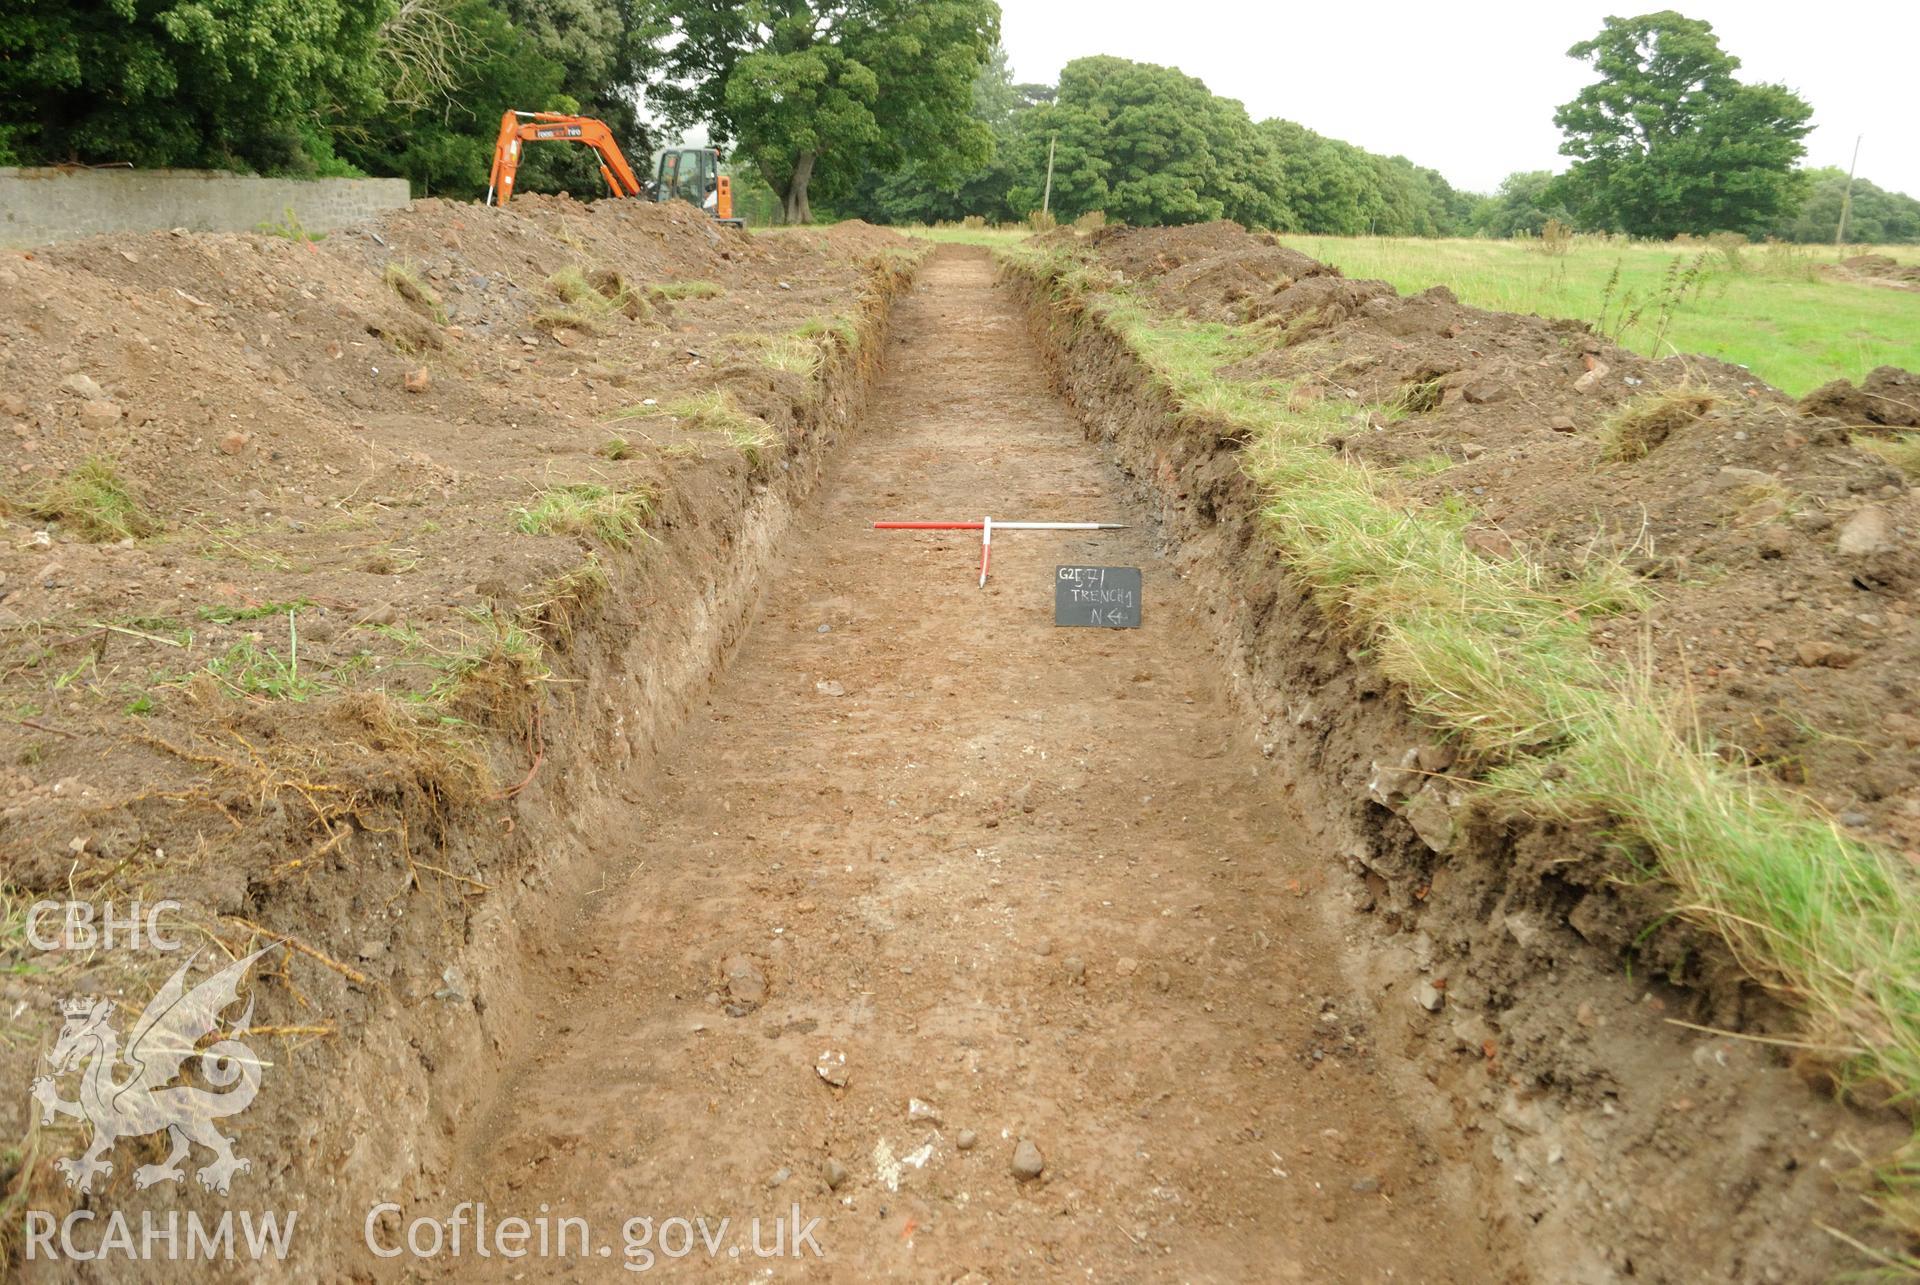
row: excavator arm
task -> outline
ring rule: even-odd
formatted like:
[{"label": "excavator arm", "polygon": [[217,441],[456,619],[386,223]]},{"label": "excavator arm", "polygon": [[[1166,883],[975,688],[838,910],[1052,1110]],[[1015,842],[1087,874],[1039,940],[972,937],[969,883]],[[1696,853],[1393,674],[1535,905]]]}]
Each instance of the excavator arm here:
[{"label": "excavator arm", "polygon": [[601,173],[615,197],[636,197],[642,194],[641,185],[604,122],[595,119],[561,114],[507,110],[503,115],[492,162],[487,203],[505,205],[511,197],[524,143],[536,141],[556,141],[577,143],[594,148],[599,157]]}]

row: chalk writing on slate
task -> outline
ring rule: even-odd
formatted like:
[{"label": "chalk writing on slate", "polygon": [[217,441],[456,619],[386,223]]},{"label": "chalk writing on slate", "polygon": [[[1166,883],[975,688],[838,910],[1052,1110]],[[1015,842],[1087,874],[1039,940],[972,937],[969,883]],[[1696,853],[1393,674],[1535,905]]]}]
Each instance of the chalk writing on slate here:
[{"label": "chalk writing on slate", "polygon": [[1139,568],[1063,565],[1056,568],[1055,593],[1055,625],[1059,626],[1139,628],[1142,621],[1142,575]]}]

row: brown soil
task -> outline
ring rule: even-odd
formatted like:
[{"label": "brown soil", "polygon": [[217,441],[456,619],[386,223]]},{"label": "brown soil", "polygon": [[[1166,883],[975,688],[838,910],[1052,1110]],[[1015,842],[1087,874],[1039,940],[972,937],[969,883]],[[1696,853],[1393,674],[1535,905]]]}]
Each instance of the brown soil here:
[{"label": "brown soil", "polygon": [[1866,254],[1848,257],[1836,265],[1823,265],[1822,270],[1830,275],[1865,284],[1908,290],[1920,290],[1920,265],[1903,264],[1889,255]]},{"label": "brown soil", "polygon": [[[1459,1201],[1463,1140],[1426,1127],[1432,1106],[1387,1089],[1367,1001],[1349,991],[1334,963],[1339,944],[1317,915],[1327,874],[1238,725],[1207,655],[1206,606],[1174,573],[1044,380],[1012,299],[996,290],[983,254],[943,249],[896,315],[897,338],[870,415],[772,573],[767,604],[679,744],[593,903],[546,959],[520,1069],[463,1127],[465,1165],[421,1209],[481,1194],[504,1209],[544,1203],[612,1227],[628,1216],[702,1210],[819,1215],[830,1275],[1003,1279],[1055,1276],[1473,1281],[1492,1277],[1477,1216]],[[1052,629],[1052,570],[1062,560],[1143,566],[1150,626],[1135,633]],[[1026,520],[1132,520],[1132,530],[1095,537],[1003,533],[985,593],[973,581],[977,539],[868,531],[876,517],[963,517],[968,504]],[[1035,1142],[1047,1167],[1031,1185],[1008,1172],[1019,1139]],[[823,1082],[815,1063],[826,1050],[847,1060],[844,1088]],[[891,1180],[887,1161],[926,1146],[931,1156]],[[835,1192],[824,1177],[829,1160],[852,1175]],[[911,1119],[911,1100],[932,1104],[938,1119]]]},{"label": "brown soil", "polygon": [[[1438,750],[1257,539],[1258,498],[1217,435],[1180,426],[1113,340],[1038,307],[1040,346],[979,250],[943,247],[901,296],[914,257],[893,234],[860,225],[745,237],[672,207],[524,198],[504,213],[431,201],[315,246],[256,236],[107,239],[0,261],[0,412],[9,509],[0,540],[5,1005],[0,1083],[28,1083],[72,993],[114,994],[127,1024],[174,958],[29,948],[15,908],[39,896],[182,901],[180,933],[212,959],[291,936],[254,993],[272,1070],[235,1132],[255,1165],[231,1200],[129,1181],[163,1146],[124,1143],[92,1209],[300,1209],[297,1279],[585,1278],[617,1273],[627,1218],[745,1220],[800,1209],[826,1257],[764,1264],[694,1253],[683,1269],[841,1279],[1814,1280],[1841,1260],[1814,1223],[1858,1227],[1857,1164],[1899,1135],[1898,1122],[1837,1109],[1762,1046],[1682,1032],[1665,1018],[1762,1028],[1777,1015],[1726,960],[1676,928],[1641,937],[1655,901],[1618,883],[1599,836],[1472,818],[1445,860],[1366,792],[1372,763]],[[1293,341],[1262,372],[1315,351],[1378,360],[1337,379],[1358,391],[1434,381],[1437,404],[1388,429],[1359,424],[1345,448],[1382,462],[1457,451],[1455,469],[1407,484],[1414,499],[1465,488],[1549,560],[1578,551],[1523,484],[1572,484],[1537,468],[1521,408],[1576,420],[1544,441],[1562,467],[1595,469],[1598,409],[1631,400],[1629,357],[1564,331],[1348,282],[1280,246],[1216,226],[1106,238],[1102,250],[1170,307],[1266,323]],[[1910,530],[1909,496],[1820,423],[1725,368],[1694,372],[1741,410],[1730,439],[1689,422],[1634,466],[1672,585],[1702,564],[1701,499],[1663,476],[1749,466],[1773,432],[1795,561],[1805,601],[1873,595],[1878,624],[1843,624],[1861,656],[1790,675],[1859,703],[1897,677],[1912,554],[1839,555],[1831,535],[1869,502]],[[396,1203],[377,1237],[484,1200],[492,1218],[583,1215],[611,1260],[373,1259],[363,1243],[372,1203]],[[513,515],[545,486],[588,481],[652,497],[647,530],[628,548],[589,535],[522,535]],[[44,490],[88,455],[111,455],[161,529],[125,543],[84,541]],[[1148,600],[1141,631],[1054,630],[1047,611],[1058,561],[1141,566]],[[871,532],[873,518],[975,516],[1129,521],[1102,536],[1004,533],[983,593],[972,537]],[[3,1186],[37,1209],[72,1208],[51,1161],[78,1150],[78,1128],[39,1129],[18,1091],[0,1129],[24,1141]],[[709,280],[724,292],[558,319],[548,277],[571,264],[606,291]],[[721,388],[773,437],[750,451],[647,405]],[[279,700],[206,670],[241,646],[292,654],[318,689]],[[771,368],[767,342],[822,317],[817,375]],[[1854,789],[1821,740],[1798,754],[1817,790]],[[1737,610],[1711,582],[1684,595],[1712,626]],[[1589,394],[1565,391],[1590,354],[1611,370]],[[1862,824],[1893,829],[1902,775]],[[1023,1139],[1045,1160],[1038,1177],[1012,1172]],[[1083,422],[1045,388],[1044,354]],[[591,559],[606,587],[567,580]],[[1700,658],[1657,634],[1670,664]],[[527,661],[503,625],[542,643]]]},{"label": "brown soil", "polygon": [[[1659,887],[1625,882],[1619,855],[1599,833],[1492,813],[1418,780],[1452,762],[1337,623],[1324,617],[1260,534],[1260,500],[1228,433],[1173,409],[1119,339],[1035,291],[1032,316],[1061,386],[1161,520],[1181,569],[1214,603],[1217,644],[1297,807],[1325,850],[1345,857],[1350,943],[1369,943],[1347,956],[1359,985],[1402,1000],[1382,1006],[1379,1027],[1407,1081],[1428,1084],[1453,1106],[1459,1127],[1487,1141],[1478,1199],[1532,1251],[1541,1280],[1820,1280],[1854,1261],[1812,1228],[1862,1219],[1860,1156],[1888,1155],[1910,1132],[1900,1116],[1834,1107],[1820,1071],[1755,1042],[1690,1033],[1683,1024],[1793,1038],[1796,1024],[1714,940],[1677,922]],[[1249,372],[1322,383],[1322,396],[1377,401],[1409,381],[1436,381],[1436,406],[1394,425],[1356,415],[1354,434],[1333,446],[1380,463],[1450,449],[1453,466],[1409,499],[1459,493],[1473,505],[1528,500],[1516,480],[1579,495],[1577,513],[1607,514],[1595,501],[1598,420],[1586,399],[1629,402],[1620,372],[1648,381],[1659,370],[1550,322],[1464,310],[1437,289],[1403,301],[1381,282],[1341,283],[1361,313],[1249,363]],[[1693,471],[1701,438],[1748,450],[1739,434],[1773,417],[1778,394],[1751,389],[1760,406],[1727,426],[1689,427],[1637,468],[1656,495],[1662,455]],[[1824,438],[1824,451],[1800,441],[1783,473],[1805,486],[1807,460],[1906,493],[1830,428],[1799,420],[1792,431]],[[1182,261],[1185,245],[1220,241],[1220,231],[1167,229],[1095,237],[1103,261],[1113,240],[1148,242],[1114,258]],[[1435,1023],[1403,999],[1419,968],[1447,977],[1445,1017]],[[1287,319],[1290,292],[1331,280],[1318,273],[1240,306]],[[1861,707],[1878,696],[1868,688],[1840,734],[1865,740],[1885,733]],[[1616,377],[1572,390],[1591,351]],[[1538,451],[1567,452],[1559,475],[1532,465]],[[1811,562],[1845,566],[1829,547],[1815,546]],[[1450,825],[1414,813],[1415,798],[1432,805]],[[1494,381],[1470,398],[1460,391],[1494,371]],[[1547,415],[1566,414],[1575,431],[1554,431]],[[1412,798],[1393,784],[1397,773],[1415,778]],[[1570,353],[1546,336],[1574,335]],[[1833,789],[1855,783],[1836,768]]]},{"label": "brown soil", "polygon": [[[300,1209],[328,1263],[375,1193],[404,1189],[433,1159],[436,1102],[470,1093],[488,1038],[472,979],[580,856],[587,816],[616,790],[595,777],[644,756],[736,631],[770,544],[862,395],[907,258],[903,239],[861,228],[800,239],[726,233],[681,208],[534,198],[500,212],[430,201],[314,245],[269,237],[168,235],[89,241],[0,260],[0,457],[7,505],[0,541],[0,843],[8,1029],[0,1080],[26,1085],[60,1022],[56,1001],[72,993],[124,994],[123,1031],[179,957],[121,950],[41,953],[24,940],[23,908],[37,898],[181,902],[179,934],[211,960],[290,934],[257,1007],[277,1064],[243,1134],[256,1163],[248,1207]],[[90,542],[76,522],[43,517],[46,489],[89,456],[109,458],[160,529],[137,540]],[[651,497],[651,518],[628,548],[583,534],[523,535],[515,515],[546,487],[578,482]],[[71,1121],[41,1132],[30,1102],[14,1093],[0,1128],[33,1163],[4,1171],[6,1188],[58,1213],[74,1204],[51,1164],[82,1138]],[[768,443],[750,455],[691,423],[655,413],[679,395],[722,388],[768,424]],[[574,325],[557,324],[550,276],[571,266],[626,300]],[[762,341],[818,319],[842,324],[817,338],[818,377],[769,368]],[[127,1145],[101,1203],[122,1208],[218,1207],[196,1188],[135,1193]],[[292,661],[297,646],[303,700],[250,689],[234,649]],[[650,287],[709,281],[720,294],[645,303]]]},{"label": "brown soil", "polygon": [[[1653,362],[1595,336],[1583,324],[1462,307],[1443,286],[1406,298],[1381,281],[1352,281],[1227,223],[1187,229],[1114,230],[1095,238],[1100,258],[1165,307],[1206,319],[1250,323],[1274,337],[1273,346],[1229,374],[1294,382],[1297,397],[1355,406],[1353,431],[1334,439],[1335,449],[1384,469],[1410,503],[1463,502],[1479,516],[1471,540],[1490,557],[1516,552],[1570,571],[1599,559],[1621,559],[1656,592],[1653,610],[1621,617],[1599,633],[1601,647],[1630,660],[1650,648],[1655,675],[1690,694],[1703,728],[1812,794],[1847,826],[1920,857],[1920,633],[1920,505],[1900,471],[1850,444],[1850,429],[1901,424],[1915,397],[1915,375],[1882,367],[1858,389],[1822,388],[1798,407],[1739,368],[1691,355]],[[1609,462],[1606,429],[1611,418],[1680,388],[1705,391],[1706,414],[1680,416],[1640,460]],[[1273,263],[1271,289],[1250,294],[1221,284],[1213,264]]]},{"label": "brown soil", "polygon": [[1799,409],[1805,415],[1833,419],[1866,429],[1920,427],[1920,375],[1890,366],[1875,368],[1858,386],[1845,379],[1836,380],[1815,389],[1800,400]]}]

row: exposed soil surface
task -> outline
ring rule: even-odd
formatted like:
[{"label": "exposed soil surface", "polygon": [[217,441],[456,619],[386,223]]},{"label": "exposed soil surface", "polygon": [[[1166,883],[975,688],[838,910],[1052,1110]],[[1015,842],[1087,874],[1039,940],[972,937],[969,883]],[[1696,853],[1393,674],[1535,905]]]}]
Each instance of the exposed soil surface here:
[{"label": "exposed soil surface", "polygon": [[[1670,893],[1638,875],[1604,833],[1486,805],[1460,786],[1475,772],[1416,718],[1371,662],[1365,642],[1320,609],[1261,530],[1262,491],[1245,473],[1235,435],[1193,410],[1178,410],[1122,338],[1050,290],[1027,284],[1032,319],[1058,384],[1163,524],[1177,567],[1207,594],[1231,679],[1304,822],[1346,871],[1332,883],[1349,908],[1347,961],[1363,989],[1379,995],[1375,1028],[1396,1072],[1434,1089],[1494,1164],[1476,1172],[1481,1205],[1530,1252],[1531,1271],[1547,1280],[1824,1280],[1859,1263],[1820,1226],[1863,1226],[1864,1157],[1890,1155],[1911,1133],[1899,1114],[1836,1107],[1819,1065],[1759,1041],[1802,1037],[1800,1024],[1716,939],[1674,916]],[[1526,476],[1594,503],[1586,475],[1620,467],[1599,462],[1601,415],[1578,413],[1581,395],[1632,396],[1606,388],[1584,363],[1524,342],[1549,322],[1462,310],[1439,290],[1401,300],[1380,282],[1347,282],[1292,254],[1229,225],[1113,233],[1091,238],[1102,262],[1121,269],[1153,307],[1243,321],[1265,342],[1240,373],[1287,379],[1332,410],[1347,405],[1354,430],[1328,444],[1378,465],[1452,447],[1436,477],[1428,467],[1402,473],[1407,503],[1532,503],[1517,481],[1542,437],[1590,437],[1559,474]],[[1793,458],[1889,487],[1885,502],[1907,501],[1904,486],[1844,444],[1844,429],[1801,420],[1826,446]],[[1498,381],[1468,399],[1457,373],[1494,363],[1539,397],[1574,406],[1566,430],[1533,422],[1541,408],[1505,404]],[[1187,258],[1228,257],[1243,276],[1237,302],[1191,287],[1211,274]],[[1425,316],[1487,332],[1473,347],[1451,332],[1407,344],[1390,327]],[[1428,389],[1423,409],[1394,418],[1367,414],[1406,379]],[[1807,561],[1865,598],[1874,586],[1840,578],[1853,552],[1816,542]],[[1865,739],[1885,735],[1856,688],[1843,735]],[[1368,394],[1328,371],[1346,351],[1375,379]],[[1891,525],[1879,557],[1912,557],[1911,527]],[[1711,431],[1693,422],[1673,485],[1701,467],[1691,453]],[[1657,614],[1699,587],[1662,581]],[[1821,785],[1846,791],[1864,788],[1840,766]],[[1727,446],[1742,450],[1751,420],[1734,419]],[[1580,354],[1614,355],[1567,326]],[[1664,443],[1640,464],[1657,485]],[[1554,565],[1556,545],[1529,542],[1526,550]],[[1288,299],[1320,300],[1286,324]],[[1843,530],[1872,506],[1852,500]],[[1898,667],[1882,680],[1904,693]],[[1468,471],[1487,456],[1504,466]]]},{"label": "exposed soil surface", "polygon": [[[594,810],[619,801],[617,776],[683,715],[682,701],[732,637],[772,540],[858,404],[912,253],[904,239],[857,224],[796,238],[730,233],[683,207],[532,198],[503,211],[428,201],[313,245],[269,236],[166,235],[90,240],[0,261],[0,955],[8,1040],[0,1051],[0,1183],[9,1198],[0,1249],[19,1250],[17,1211],[224,1209],[193,1180],[136,1191],[132,1171],[165,1151],[160,1139],[122,1143],[114,1169],[82,1196],[53,1167],[85,1145],[86,1125],[64,1116],[45,1126],[25,1094],[74,994],[113,996],[122,1040],[164,978],[197,951],[192,980],[262,944],[288,942],[257,969],[255,1038],[274,1065],[238,1133],[253,1167],[232,1192],[249,1209],[299,1210],[309,1272],[347,1271],[364,1207],[440,1165],[440,1115],[479,1090],[495,1021],[516,1017],[494,963],[585,852]],[[165,899],[181,954],[91,946],[83,933],[48,953],[27,940],[26,906],[43,898],[127,911]],[[581,486],[625,502],[638,527],[523,529],[522,516],[555,488]],[[88,459],[104,460],[143,516],[123,540],[87,525],[101,503],[62,491]],[[679,396],[726,392],[749,438],[670,411]],[[589,288],[569,300],[554,283],[571,269]]]},{"label": "exposed soil surface", "polygon": [[1867,429],[1920,427],[1920,375],[1894,367],[1878,367],[1857,385],[1846,379],[1835,380],[1814,390],[1800,400],[1799,409],[1808,416],[1832,419]]},{"label": "exposed soil surface", "polygon": [[[1445,775],[1448,759],[1258,537],[1259,496],[1219,435],[1178,423],[1116,342],[995,281],[984,251],[945,246],[924,262],[898,236],[859,225],[747,237],[675,207],[523,198],[503,212],[429,201],[316,245],[268,237],[116,237],[0,260],[0,964],[0,1129],[7,1210],[299,1209],[295,1279],[614,1279],[629,1262],[731,1279],[1560,1281],[1815,1280],[1846,1260],[1816,1225],[1860,1226],[1859,1165],[1902,1135],[1899,1120],[1835,1107],[1775,1050],[1668,1022],[1784,1031],[1778,1006],[1633,886],[1600,835],[1473,814],[1441,852],[1378,789],[1380,762]],[[1164,307],[1265,328],[1277,341],[1245,366],[1323,400],[1401,404],[1333,445],[1389,469],[1411,504],[1460,495],[1486,515],[1487,556],[1520,547],[1553,567],[1619,555],[1671,595],[1617,633],[1699,690],[1702,718],[1875,836],[1912,844],[1917,827],[1913,496],[1849,434],[1890,431],[1911,379],[1894,371],[1800,409],[1730,367],[1645,362],[1564,324],[1463,310],[1443,290],[1404,300],[1227,225],[1105,235],[1099,253]],[[178,956],[27,943],[23,905],[69,895],[96,904],[176,899],[172,923],[207,968],[277,940],[251,991],[265,1087],[232,1129],[252,1166],[225,1196],[132,1180],[165,1143],[123,1140],[91,1194],[65,1188],[53,1163],[84,1145],[73,1120],[43,1127],[25,1093],[74,993],[110,996],[123,1034]],[[371,1254],[477,1201],[489,1220],[584,1218],[593,1249],[567,1261]],[[1139,631],[1054,628],[1056,564],[1140,566],[1146,619]],[[1601,464],[1608,412],[1687,382],[1715,399],[1630,464]],[[1124,532],[1000,534],[989,587],[976,587],[976,536],[871,531],[873,519],[969,519],[1120,520]],[[89,457],[109,460],[143,514],[125,540],[90,532],[66,482]],[[556,486],[633,499],[636,525],[533,532],[524,520]],[[754,1257],[794,1209],[824,1256]],[[705,1220],[718,1249],[667,1238],[670,1219]],[[103,1281],[154,1278],[125,1261],[84,1269]],[[715,392],[731,398],[715,420],[677,400]]]},{"label": "exposed soil surface", "polygon": [[[1920,857],[1920,595],[1920,505],[1901,471],[1851,443],[1854,433],[1883,434],[1915,421],[1915,375],[1882,367],[1855,389],[1842,380],[1794,404],[1738,367],[1687,354],[1656,362],[1605,341],[1581,323],[1466,308],[1441,286],[1404,298],[1385,282],[1349,279],[1265,236],[1220,222],[1188,228],[1113,230],[1093,238],[1098,258],[1162,307],[1204,320],[1246,324],[1270,343],[1228,374],[1292,382],[1296,401],[1353,407],[1353,426],[1330,444],[1354,459],[1382,467],[1385,480],[1411,503],[1463,502],[1479,518],[1468,539],[1489,558],[1521,554],[1569,571],[1616,559],[1648,586],[1655,605],[1612,622],[1596,637],[1601,648],[1629,661],[1649,654],[1655,674],[1691,698],[1703,728],[1820,800],[1847,826]],[[1650,427],[1639,459],[1610,455],[1609,422],[1674,389],[1702,394]]]},{"label": "exposed soil surface", "polygon": [[1920,265],[1902,264],[1889,255],[1865,254],[1848,257],[1836,265],[1827,265],[1822,268],[1827,274],[1862,283],[1900,289],[1920,291]]},{"label": "exposed soil surface", "polygon": [[[659,776],[604,888],[564,940],[548,944],[524,1066],[462,1132],[465,1166],[423,1208],[483,1196],[503,1211],[546,1204],[611,1229],[633,1214],[818,1214],[827,1274],[925,1279],[1126,1278],[1470,1281],[1499,1278],[1480,1242],[1486,1228],[1461,1198],[1462,1140],[1427,1128],[1432,1105],[1399,1098],[1382,1079],[1369,1005],[1346,988],[1317,908],[1326,872],[1237,723],[1207,650],[1205,607],[1169,567],[1107,467],[1048,389],[1013,299],[996,289],[984,254],[954,246],[938,253],[896,315],[896,340],[867,418],[772,572],[762,613]],[[1143,567],[1147,625],[1137,632],[1053,628],[1052,579],[1060,561]],[[987,590],[975,587],[976,540],[867,530],[874,518],[965,518],[975,508],[1009,519],[1135,521],[1130,531],[1090,536],[1003,532]],[[1035,1181],[1010,1171],[1022,1138],[1045,1159]]]}]

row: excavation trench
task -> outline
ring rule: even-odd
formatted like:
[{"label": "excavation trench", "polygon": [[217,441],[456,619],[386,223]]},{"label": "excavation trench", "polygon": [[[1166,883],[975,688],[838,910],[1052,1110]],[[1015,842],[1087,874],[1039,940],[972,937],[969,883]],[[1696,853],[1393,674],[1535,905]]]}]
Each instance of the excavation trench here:
[{"label": "excavation trench", "polygon": [[[490,979],[504,1070],[490,1093],[453,1108],[449,1174],[370,1229],[383,1245],[401,1245],[406,1222],[484,1200],[492,1218],[580,1217],[620,1263],[629,1219],[729,1218],[742,1256],[749,1219],[821,1219],[800,1254],[830,1275],[1177,1275],[1186,1279],[1489,1279],[1488,1228],[1469,1203],[1470,1144],[1384,1067],[1371,998],[1352,991],[1324,910],[1330,863],[1291,815],[1284,783],[1251,742],[1212,649],[1211,605],[1168,562],[1154,523],[1049,387],[1020,304],[978,250],[940,249],[894,311],[892,340],[868,409],[767,568],[757,614],[682,730],[619,790],[634,805],[598,819],[575,913],[544,927],[527,915],[512,937],[521,956]],[[1054,628],[1053,569],[1068,561],[1142,568],[1146,625],[1137,631]],[[968,518],[978,511],[1015,519],[1128,521],[1121,533],[1011,533],[996,542],[993,582],[976,587],[974,537],[871,532],[874,518]],[[1021,1139],[1045,1158],[1038,1179],[1012,1172]],[[462,1275],[502,1266],[463,1257]]]},{"label": "excavation trench", "polygon": [[[1819,1280],[1850,1261],[1819,1227],[1860,1228],[1859,1166],[1905,1137],[1903,1122],[1834,1107],[1777,1050],[1700,1027],[1767,1028],[1769,1000],[1704,933],[1644,931],[1672,909],[1656,887],[1627,887],[1603,834],[1453,805],[1441,746],[1276,553],[1232,432],[1179,411],[1123,340],[1051,283],[995,273],[983,250],[941,247],[904,294],[908,254],[875,229],[836,228],[815,256],[775,237],[721,242],[656,207],[617,203],[581,227],[634,277],[710,272],[749,301],[771,281],[794,292],[765,324],[823,359],[804,375],[735,352],[738,306],[609,334],[565,415],[528,429],[481,371],[450,365],[443,406],[373,417],[384,433],[443,453],[467,518],[525,500],[519,476],[604,440],[601,379],[672,393],[723,387],[766,418],[767,446],[712,449],[646,418],[642,458],[591,464],[658,499],[644,543],[594,548],[605,591],[560,610],[545,578],[586,556],[587,539],[445,541],[408,591],[422,621],[479,599],[542,633],[539,672],[512,670],[476,724],[503,788],[473,797],[378,773],[349,833],[309,827],[292,786],[231,758],[230,738],[292,762],[316,745],[377,752],[385,732],[352,721],[353,702],[233,702],[162,710],[194,770],[161,759],[187,795],[256,810],[236,849],[168,873],[168,894],[310,943],[272,987],[272,1029],[338,1038],[276,1044],[273,1076],[245,1124],[249,1203],[300,1212],[293,1277],[590,1278],[626,1267],[759,1268],[823,1279]],[[1057,563],[1140,567],[1146,594],[1140,630],[1054,628]],[[975,535],[873,532],[873,519],[974,519],[1125,521],[1118,533],[1005,533],[983,592]],[[59,889],[89,792],[36,787],[34,888]],[[360,436],[325,418],[273,436],[360,490]],[[103,1206],[133,1212],[225,1207],[209,1195],[133,1189],[126,1164]],[[165,812],[104,838],[200,852],[194,821]],[[1442,798],[1449,831],[1410,821],[1409,790],[1379,789],[1382,764]],[[513,1219],[527,1219],[538,1263],[499,1255]],[[199,442],[142,432],[170,470]],[[506,224],[474,262],[498,262],[530,229]],[[29,596],[38,615],[131,608]],[[290,572],[253,591],[275,602],[310,590]],[[393,589],[341,569],[346,598]],[[620,253],[659,236],[674,262]],[[27,1263],[30,1279],[68,1279],[65,1264]],[[81,583],[117,584],[101,552]],[[60,1210],[89,1198],[60,1189],[35,1195]]]},{"label": "excavation trench", "polygon": [[[1433,742],[1357,644],[1300,589],[1259,531],[1260,499],[1229,440],[1173,411],[1118,337],[967,247],[942,247],[895,306],[876,384],[815,488],[768,492],[744,525],[735,581],[709,597],[672,676],[652,651],[611,660],[593,690],[642,692],[623,755],[588,748],[532,818],[579,852],[474,927],[471,963],[487,1003],[474,1075],[437,1070],[430,1091],[442,1127],[406,1192],[367,1235],[400,1247],[409,1224],[484,1202],[488,1218],[569,1219],[593,1262],[727,1264],[775,1244],[824,1277],[1401,1280],[1819,1280],[1843,1261],[1819,1225],[1859,1225],[1858,1157],[1882,1153],[1898,1130],[1824,1100],[1773,1050],[1700,1032],[1746,993],[1732,960],[1708,955],[1705,985],[1679,990],[1622,969],[1619,944],[1661,907],[1619,881],[1598,834],[1465,812],[1443,855],[1371,794],[1370,778]],[[1137,631],[1054,628],[1052,584],[1062,562],[1142,568],[1145,626]],[[975,535],[873,532],[874,519],[964,519],[1128,522],[1123,532],[1004,534],[983,592]],[[626,717],[615,698],[570,734],[602,747]],[[525,1266],[469,1256],[434,1260],[464,1277]]]}]

